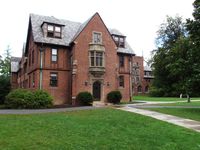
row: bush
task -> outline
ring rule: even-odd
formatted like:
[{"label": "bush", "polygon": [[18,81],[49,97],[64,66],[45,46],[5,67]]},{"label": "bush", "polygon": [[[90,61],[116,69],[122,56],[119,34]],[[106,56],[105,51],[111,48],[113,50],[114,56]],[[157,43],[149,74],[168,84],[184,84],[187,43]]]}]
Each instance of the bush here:
[{"label": "bush", "polygon": [[85,106],[91,105],[91,104],[93,101],[93,97],[91,93],[86,91],[87,92],[81,92],[77,95],[77,99],[81,105],[87,105]]},{"label": "bush", "polygon": [[122,98],[121,92],[119,91],[112,91],[107,94],[107,98],[108,102],[116,104],[121,102],[120,101]]},{"label": "bush", "polygon": [[163,89],[159,88],[161,89],[153,87],[152,87],[150,89],[149,95],[153,97],[163,97],[165,93]]},{"label": "bush", "polygon": [[10,92],[10,77],[6,77],[2,75],[0,77],[0,104],[3,104],[5,100],[6,95]]},{"label": "bush", "polygon": [[46,108],[51,106],[52,104],[52,99],[50,95],[46,92],[41,90],[37,90],[33,92],[30,91],[25,89],[17,89],[12,91],[6,96],[5,105],[8,108]]}]

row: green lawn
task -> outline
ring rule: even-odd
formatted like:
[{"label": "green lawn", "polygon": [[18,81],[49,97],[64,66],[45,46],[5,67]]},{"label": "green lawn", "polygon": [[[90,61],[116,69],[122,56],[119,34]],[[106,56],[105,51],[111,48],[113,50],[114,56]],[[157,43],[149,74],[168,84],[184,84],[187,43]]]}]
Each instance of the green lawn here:
[{"label": "green lawn", "polygon": [[[187,100],[187,98],[183,98],[181,99],[178,97],[153,97],[147,96],[139,95],[137,96],[133,96],[133,101],[136,100],[151,101],[176,101]],[[191,98],[191,100],[200,100],[200,98]]]},{"label": "green lawn", "polygon": [[31,115],[0,115],[0,149],[13,150],[37,150],[50,149],[57,150],[67,149],[84,150],[82,149],[91,150],[97,149],[101,150],[103,149],[148,150],[200,150],[200,133],[160,121],[147,117],[119,110],[111,109],[98,109],[96,110],[91,110],[77,111],[62,113],[37,114]]},{"label": "green lawn", "polygon": [[200,121],[200,108],[148,108],[148,110],[156,111],[159,112],[172,115],[177,116],[184,118],[190,119],[198,121]]}]

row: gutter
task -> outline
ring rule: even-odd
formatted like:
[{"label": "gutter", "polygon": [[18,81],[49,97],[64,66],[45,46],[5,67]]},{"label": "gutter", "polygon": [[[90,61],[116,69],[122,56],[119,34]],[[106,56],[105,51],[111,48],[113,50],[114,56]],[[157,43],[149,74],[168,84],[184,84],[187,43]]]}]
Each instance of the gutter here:
[{"label": "gutter", "polygon": [[39,89],[42,90],[42,86],[43,74],[42,70],[43,66],[43,52],[44,50],[41,45],[39,52],[40,50],[40,67],[39,80]]}]

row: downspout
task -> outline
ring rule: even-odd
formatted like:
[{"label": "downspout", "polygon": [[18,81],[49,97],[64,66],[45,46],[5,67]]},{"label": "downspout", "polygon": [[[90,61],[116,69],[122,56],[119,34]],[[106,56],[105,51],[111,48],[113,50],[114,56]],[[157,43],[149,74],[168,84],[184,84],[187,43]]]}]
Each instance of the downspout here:
[{"label": "downspout", "polygon": [[129,83],[130,87],[129,89],[130,91],[130,103],[132,100],[132,94],[133,96],[132,91],[132,55],[131,58],[129,60],[129,67],[130,81],[129,80],[130,84]]},{"label": "downspout", "polygon": [[40,68],[39,81],[39,89],[42,90],[42,84],[43,74],[42,70],[43,66],[43,52],[44,50],[41,46],[40,48]]}]

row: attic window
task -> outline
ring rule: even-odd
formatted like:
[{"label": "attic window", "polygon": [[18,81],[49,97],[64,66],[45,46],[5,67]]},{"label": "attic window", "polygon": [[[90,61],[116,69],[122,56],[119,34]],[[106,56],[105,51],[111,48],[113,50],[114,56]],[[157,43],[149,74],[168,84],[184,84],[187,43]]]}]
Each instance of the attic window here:
[{"label": "attic window", "polygon": [[100,32],[93,32],[93,43],[97,44],[101,44],[102,42],[102,36]]},{"label": "attic window", "polygon": [[122,36],[113,35],[113,38],[117,46],[120,47],[124,48],[125,46],[125,38],[126,37]]},{"label": "attic window", "polygon": [[61,38],[61,27],[56,25],[52,25],[48,24],[47,31],[47,36],[50,37],[57,38]]}]

